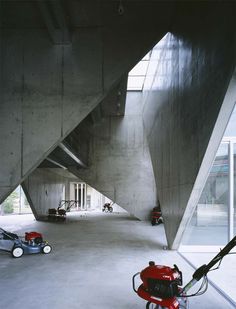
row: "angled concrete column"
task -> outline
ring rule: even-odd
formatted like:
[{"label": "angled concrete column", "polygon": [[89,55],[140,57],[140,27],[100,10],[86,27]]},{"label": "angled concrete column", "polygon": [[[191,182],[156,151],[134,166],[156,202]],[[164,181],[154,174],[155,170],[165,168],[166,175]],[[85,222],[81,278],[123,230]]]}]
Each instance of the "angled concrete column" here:
[{"label": "angled concrete column", "polygon": [[125,117],[105,117],[99,122],[87,129],[90,133],[89,168],[83,169],[69,166],[69,170],[90,185],[135,216],[141,219],[145,219],[149,218],[151,209],[156,205],[156,188],[151,161],[147,144],[143,129],[142,116],[142,93],[131,93],[127,93]]},{"label": "angled concrete column", "polygon": [[[175,19],[172,27],[173,33],[169,34],[164,45],[161,50],[156,47],[152,56],[152,62],[156,64],[155,76],[147,85],[145,96],[144,122],[156,180],[158,193],[160,199],[168,242],[170,248],[176,249],[180,242],[183,231],[195,207],[204,185],[205,180],[217,149],[236,99],[234,78],[230,83],[235,63],[235,36],[234,17],[235,7],[234,3],[218,3],[213,6],[209,3],[178,4]],[[224,21],[221,16],[225,16]]]},{"label": "angled concrete column", "polygon": [[32,173],[26,179],[22,184],[23,189],[25,193],[31,208],[34,215],[37,220],[45,218],[48,214],[48,208],[57,208],[61,200],[65,199],[64,193],[68,195],[67,191],[69,186],[68,185],[68,181],[74,176],[66,171],[60,169],[50,168],[38,168]]}]

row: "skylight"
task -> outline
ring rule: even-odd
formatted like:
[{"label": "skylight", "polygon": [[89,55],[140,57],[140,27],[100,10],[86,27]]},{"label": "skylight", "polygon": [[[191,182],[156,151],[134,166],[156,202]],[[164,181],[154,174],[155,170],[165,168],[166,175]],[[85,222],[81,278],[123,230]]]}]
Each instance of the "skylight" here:
[{"label": "skylight", "polygon": [[[151,83],[155,80],[155,85],[157,88],[162,86],[166,81],[166,77],[169,71],[169,64],[171,60],[171,50],[169,50],[171,46],[171,36],[168,32],[156,45],[153,49],[149,51],[135,67],[130,71],[128,76],[127,91],[141,91],[145,90],[144,87],[145,82],[145,88]],[[157,63],[159,64],[158,77],[153,81],[153,76],[155,75],[155,71],[157,67]],[[163,50],[165,51],[164,55],[161,57]],[[150,61],[151,61],[151,65],[149,66]]]},{"label": "skylight", "polygon": [[149,63],[152,50],[149,53],[145,55],[141,61],[130,71],[128,77],[127,90],[130,91],[142,91],[145,79],[146,76]]}]

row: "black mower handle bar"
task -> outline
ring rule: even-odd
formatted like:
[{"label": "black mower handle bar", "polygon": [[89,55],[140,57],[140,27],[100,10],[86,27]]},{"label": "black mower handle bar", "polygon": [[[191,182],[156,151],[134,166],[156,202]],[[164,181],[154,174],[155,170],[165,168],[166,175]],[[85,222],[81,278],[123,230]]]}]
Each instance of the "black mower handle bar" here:
[{"label": "black mower handle bar", "polygon": [[198,268],[193,275],[193,279],[197,280],[198,281],[209,272],[212,267],[218,262],[223,259],[224,256],[228,254],[231,250],[233,248],[236,246],[236,236],[217,254],[207,265],[205,264]]},{"label": "black mower handle bar", "polygon": [[139,272],[135,274],[132,279],[132,283],[134,292],[137,293],[137,290],[135,284],[135,280],[136,276],[140,274],[140,272]]},{"label": "black mower handle bar", "polygon": [[189,289],[191,289],[200,279],[206,275],[215,264],[223,259],[223,257],[227,255],[231,250],[233,248],[236,246],[236,236],[216,255],[208,264],[205,264],[199,267],[194,273],[192,277],[194,278],[181,290],[180,296],[181,295],[185,295]]}]

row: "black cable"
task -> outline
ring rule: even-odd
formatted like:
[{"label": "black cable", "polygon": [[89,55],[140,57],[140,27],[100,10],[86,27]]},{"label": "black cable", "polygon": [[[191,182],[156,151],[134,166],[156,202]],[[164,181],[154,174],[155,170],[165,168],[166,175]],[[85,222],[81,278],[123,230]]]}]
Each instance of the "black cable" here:
[{"label": "black cable", "polygon": [[222,257],[219,262],[218,266],[215,268],[209,270],[209,272],[215,270],[219,269],[223,259],[223,257]]},{"label": "black cable", "polygon": [[[222,257],[219,262],[218,266],[215,268],[209,270],[209,272],[215,270],[219,269],[224,257]],[[236,252],[231,252],[233,253],[229,253],[226,255],[231,255],[236,254]]]},{"label": "black cable", "polygon": [[203,294],[207,291],[208,287],[208,279],[206,275],[205,279],[205,283],[204,281],[205,286],[204,290],[198,293],[196,296],[202,295]]},{"label": "black cable", "polygon": [[[204,276],[202,281],[201,285],[196,293],[188,295],[184,295],[180,297],[190,297],[199,296],[203,294],[207,291],[208,287],[208,280],[207,276]],[[204,290],[202,291],[201,291],[203,288],[204,286]]]}]

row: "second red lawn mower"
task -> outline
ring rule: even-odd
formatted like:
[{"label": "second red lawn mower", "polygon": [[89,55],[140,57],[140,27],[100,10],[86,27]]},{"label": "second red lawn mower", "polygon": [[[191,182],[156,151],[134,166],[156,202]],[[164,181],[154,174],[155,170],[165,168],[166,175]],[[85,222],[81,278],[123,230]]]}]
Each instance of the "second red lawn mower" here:
[{"label": "second red lawn mower", "polygon": [[[137,295],[147,301],[146,305],[146,309],[188,309],[188,298],[191,297],[201,295],[206,292],[208,285],[207,273],[210,271],[218,269],[223,258],[230,253],[231,249],[236,246],[236,235],[208,264],[204,264],[195,271],[190,282],[183,287],[182,287],[182,273],[175,264],[174,267],[156,265],[154,261],[149,262],[149,266],[140,272],[136,273],[133,277],[133,288]],[[203,280],[197,292],[188,295],[188,292],[199,280]],[[142,283],[136,290],[135,279],[139,274],[140,276]],[[213,268],[217,263],[219,263],[217,267]]]},{"label": "second red lawn mower", "polygon": [[153,208],[151,214],[151,222],[152,226],[161,224],[162,222],[163,224],[163,219],[161,211],[160,206],[157,206]]}]

